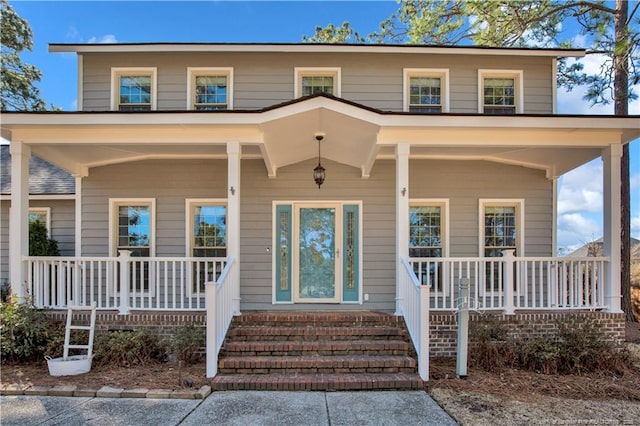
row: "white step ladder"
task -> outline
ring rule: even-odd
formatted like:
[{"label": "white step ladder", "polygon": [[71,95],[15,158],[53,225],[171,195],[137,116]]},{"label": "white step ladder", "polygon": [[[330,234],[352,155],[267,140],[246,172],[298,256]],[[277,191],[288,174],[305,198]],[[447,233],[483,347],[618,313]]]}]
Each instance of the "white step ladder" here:
[{"label": "white step ladder", "polygon": [[[87,352],[86,356],[88,360],[92,360],[93,350],[93,345],[95,329],[96,313],[96,306],[95,302],[89,307],[69,306],[68,309],[63,356],[63,360],[69,360],[69,349],[77,349],[86,350]],[[89,331],[88,344],[84,345],[76,344],[74,345],[70,344],[71,330],[84,330]],[[87,310],[91,310],[90,321],[90,325],[77,325],[73,324],[73,315],[74,311],[85,311]]]}]

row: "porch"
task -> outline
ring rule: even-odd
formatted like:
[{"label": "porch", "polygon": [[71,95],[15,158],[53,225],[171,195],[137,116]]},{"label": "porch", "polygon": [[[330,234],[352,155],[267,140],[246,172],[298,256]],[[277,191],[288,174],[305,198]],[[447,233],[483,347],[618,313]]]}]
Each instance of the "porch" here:
[{"label": "porch", "polygon": [[[91,306],[94,302],[99,310],[117,310],[121,314],[127,314],[132,310],[157,311],[206,311],[206,285],[230,279],[222,274],[229,264],[230,258],[168,257],[131,257],[129,253],[123,252],[117,257],[25,257],[28,295],[34,305],[40,308],[64,309],[68,306]],[[508,315],[523,310],[603,310],[609,308],[605,299],[605,269],[609,261],[607,257],[566,258],[560,257],[515,257],[511,251],[500,257],[407,258],[402,261],[406,276],[412,283],[429,288],[428,311],[457,312],[461,301],[459,283],[463,278],[469,281],[468,303],[471,310],[501,312]],[[400,294],[400,302],[413,297],[409,294]],[[234,280],[228,285],[235,289],[242,284]],[[239,312],[238,299],[232,303]]]}]

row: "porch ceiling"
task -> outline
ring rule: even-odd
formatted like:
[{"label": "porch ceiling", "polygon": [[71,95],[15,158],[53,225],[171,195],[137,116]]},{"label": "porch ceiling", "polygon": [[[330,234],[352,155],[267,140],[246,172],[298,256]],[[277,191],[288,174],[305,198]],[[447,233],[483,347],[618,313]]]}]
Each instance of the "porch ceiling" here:
[{"label": "porch ceiling", "polygon": [[375,159],[377,148],[376,141],[379,128],[376,124],[325,108],[316,108],[269,121],[261,126],[264,133],[264,145],[269,157],[264,160],[269,162],[274,175],[278,168],[319,156],[318,155],[318,143],[314,136],[317,131],[325,134],[324,138],[321,143],[321,157],[361,169],[364,176],[368,175],[368,171]]}]

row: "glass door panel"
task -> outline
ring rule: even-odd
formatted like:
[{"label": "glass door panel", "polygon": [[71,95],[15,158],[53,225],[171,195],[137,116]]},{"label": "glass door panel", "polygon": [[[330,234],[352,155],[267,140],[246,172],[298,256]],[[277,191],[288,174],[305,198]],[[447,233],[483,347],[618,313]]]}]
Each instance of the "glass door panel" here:
[{"label": "glass door panel", "polygon": [[337,284],[340,270],[338,261],[340,243],[339,237],[339,208],[335,206],[297,206],[298,227],[297,246],[297,297],[298,301],[315,302],[334,302],[339,301],[339,288]]}]

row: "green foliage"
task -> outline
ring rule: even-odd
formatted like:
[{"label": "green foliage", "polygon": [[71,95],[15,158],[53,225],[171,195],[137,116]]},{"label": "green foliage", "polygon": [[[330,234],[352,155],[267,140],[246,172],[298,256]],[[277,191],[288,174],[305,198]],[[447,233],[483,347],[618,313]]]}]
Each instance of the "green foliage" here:
[{"label": "green foliage", "polygon": [[[640,82],[640,9],[637,5],[630,9],[596,0],[531,0],[523,1],[501,0],[400,0],[398,10],[382,22],[378,30],[362,38],[346,21],[339,27],[330,24],[325,27],[316,27],[315,35],[310,38],[303,36],[303,41],[330,43],[376,43],[438,45],[457,45],[471,43],[478,46],[521,47],[587,48],[587,54],[601,54],[607,57],[599,71],[588,75],[580,62],[560,60],[558,64],[558,84],[570,90],[577,85],[588,85],[585,98],[593,104],[606,104],[617,99],[616,105],[625,104],[637,97],[632,87]],[[566,31],[571,21],[578,30],[572,34]],[[626,75],[628,81],[615,78],[617,69],[620,75]],[[617,106],[615,114],[626,115],[626,109],[619,111]],[[585,41],[589,44],[585,46],[574,44]]]},{"label": "green foliage", "polygon": [[60,323],[50,321],[44,312],[37,309],[31,304],[19,304],[13,300],[9,302],[0,302],[0,344],[2,361],[7,360],[13,362],[26,362],[38,360],[51,353],[50,342],[64,340],[64,327],[60,328]]},{"label": "green foliage", "polygon": [[336,27],[331,23],[324,27],[316,26],[314,35],[310,37],[303,35],[302,37],[302,41],[308,43],[330,43],[334,44],[357,43],[363,43],[367,40],[361,36],[351,28],[349,22],[345,21],[340,27]]},{"label": "green foliage", "polygon": [[5,279],[0,286],[0,302],[9,302],[11,297],[11,286],[9,282]]},{"label": "green foliage", "polygon": [[136,365],[142,365],[153,362],[162,362],[166,360],[166,348],[157,336],[144,330],[136,331],[112,331],[98,336],[94,345],[94,362],[99,365],[112,364],[127,367],[132,367]]},{"label": "green foliage", "polygon": [[1,24],[0,39],[0,82],[1,88],[0,111],[8,111],[12,110],[23,111],[38,111],[46,109],[45,102],[41,99],[39,89],[33,84],[40,81],[42,74],[35,66],[21,62],[20,55],[24,50],[31,51],[33,47],[33,34],[27,21],[18,16],[7,0],[0,0],[0,20]]},{"label": "green foliage", "polygon": [[38,220],[29,223],[29,256],[59,256],[60,254],[57,241],[49,238],[46,226]]},{"label": "green foliage", "polygon": [[186,365],[197,363],[202,359],[202,349],[205,345],[205,328],[193,325],[186,325],[175,328],[173,334],[168,341],[168,349],[170,353],[176,356],[176,359]]}]

